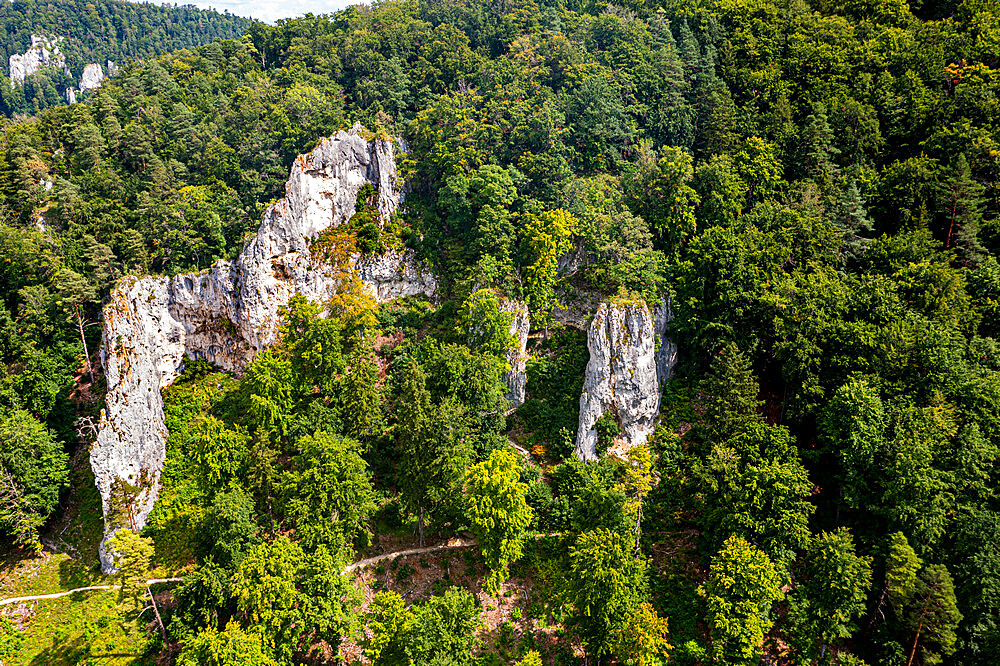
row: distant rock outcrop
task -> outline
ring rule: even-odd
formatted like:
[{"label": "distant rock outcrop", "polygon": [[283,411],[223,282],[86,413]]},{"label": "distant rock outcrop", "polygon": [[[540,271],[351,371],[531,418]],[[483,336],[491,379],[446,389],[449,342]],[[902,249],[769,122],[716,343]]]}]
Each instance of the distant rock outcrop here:
[{"label": "distant rock outcrop", "polygon": [[676,359],[676,349],[665,335],[669,311],[665,305],[651,313],[644,301],[630,302],[606,302],[600,305],[593,317],[588,332],[589,359],[580,401],[579,425],[574,452],[578,458],[589,461],[597,458],[598,435],[594,427],[599,418],[606,413],[612,414],[621,428],[620,438],[626,448],[644,443],[654,427],[660,404],[660,379],[669,377]]},{"label": "distant rock outcrop", "polygon": [[[30,47],[22,54],[12,54],[9,59],[9,77],[12,85],[23,85],[26,78],[45,68],[61,69],[67,76],[72,76],[59,45],[66,40],[61,36],[51,37],[32,35]],[[105,78],[105,72],[100,64],[93,63],[85,65],[77,88],[67,87],[63,93],[69,105],[76,102],[76,93],[90,91],[100,87]],[[108,73],[113,76],[117,69],[112,61],[108,61]]]},{"label": "distant rock outcrop", "polygon": [[[344,282],[344,270],[353,270],[378,301],[414,294],[435,295],[437,278],[417,262],[411,250],[364,258],[351,257],[350,266],[332,266],[312,256],[311,243],[326,229],[340,225],[354,214],[358,189],[367,182],[377,186],[377,207],[385,219],[396,211],[402,197],[392,140],[367,138],[359,127],[322,140],[313,152],[298,157],[291,169],[285,197],[266,210],[258,232],[235,261],[217,261],[209,270],[172,277],[125,278],[118,285],[105,309],[102,355],[108,390],[98,439],[91,452],[91,463],[101,496],[106,522],[105,541],[120,526],[143,527],[156,499],[167,437],[160,390],[178,377],[184,355],[205,358],[228,370],[243,370],[260,350],[275,343],[280,323],[279,311],[297,292],[316,302],[332,296]],[[113,571],[113,562],[101,546],[103,570]]]},{"label": "distant rock outcrop", "polygon": [[66,65],[64,55],[60,52],[59,45],[64,39],[60,37],[49,38],[44,36],[31,35],[31,42],[24,54],[14,54],[9,57],[9,74],[12,85],[22,85],[27,77],[46,67],[51,67],[64,69]]},{"label": "distant rock outcrop", "polygon": [[79,83],[79,89],[82,91],[87,91],[95,89],[99,87],[105,78],[104,72],[100,64],[93,63],[86,65],[82,73]]}]

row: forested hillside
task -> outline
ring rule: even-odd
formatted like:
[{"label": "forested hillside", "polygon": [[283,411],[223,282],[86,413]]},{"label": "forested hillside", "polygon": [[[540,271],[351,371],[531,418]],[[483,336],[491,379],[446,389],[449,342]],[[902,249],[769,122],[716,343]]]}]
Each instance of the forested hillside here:
[{"label": "forested hillside", "polygon": [[237,39],[251,23],[248,19],[196,8],[191,5],[178,5],[129,2],[121,0],[48,0],[44,2],[33,0],[14,0],[0,3],[0,61],[5,72],[11,55],[24,53],[30,45],[32,35],[66,38],[58,46],[73,77],[67,77],[60,71],[42,71],[28,78],[23,87],[0,82],[0,111],[7,116],[17,113],[29,113],[65,102],[60,89],[72,84],[71,78],[79,79],[86,64],[96,63],[106,68],[108,60],[119,66],[129,59],[144,59],[179,49],[203,45],[217,39]]},{"label": "forested hillside", "polygon": [[[83,593],[0,618],[0,657],[15,663],[115,663],[312,664],[346,659],[376,664],[994,664],[1000,649],[1000,8],[996,2],[685,0],[644,2],[402,0],[249,28],[244,37],[144,58],[105,83],[88,101],[5,124],[0,137],[0,518],[6,536],[0,596],[53,591],[97,582],[100,507],[87,460],[107,387],[98,358],[102,307],[124,275],[195,273],[238,255],[269,204],[282,196],[292,162],[326,136],[360,122],[375,137],[401,137],[409,152],[398,160],[409,190],[401,213],[383,220],[363,187],[352,221],[315,239],[313,255],[369,256],[410,247],[440,277],[439,295],[376,303],[351,287],[324,304],[296,297],[282,312],[282,340],[235,375],[195,360],[163,394],[169,437],[159,500],[141,536],[122,528],[110,545],[120,556],[122,592]],[[646,444],[624,451],[620,416],[609,409],[597,422],[599,461],[574,458],[590,316],[600,302],[639,311],[669,302],[679,362],[661,391],[658,425]],[[526,401],[514,410],[508,398],[509,301],[525,301],[530,314]],[[462,546],[402,558],[392,553],[450,539]],[[184,578],[167,591],[143,585],[157,576]],[[108,518],[127,527],[127,502]],[[348,570],[349,563],[381,555],[389,558]]]}]

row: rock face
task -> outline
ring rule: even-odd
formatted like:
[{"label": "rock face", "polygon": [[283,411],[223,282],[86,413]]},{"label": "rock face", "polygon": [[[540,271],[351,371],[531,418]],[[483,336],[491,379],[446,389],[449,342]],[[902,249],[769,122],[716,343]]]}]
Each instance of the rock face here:
[{"label": "rock face", "polygon": [[503,300],[500,308],[511,315],[511,321],[510,332],[514,339],[514,344],[507,352],[507,360],[511,369],[503,374],[503,380],[507,383],[508,389],[507,399],[512,403],[512,407],[516,408],[524,403],[526,390],[526,370],[527,354],[526,350],[530,323],[527,305],[521,301],[511,300]]},{"label": "rock face", "polygon": [[[393,143],[387,140],[367,140],[359,127],[322,140],[313,152],[296,158],[286,188],[286,197],[268,208],[258,231],[235,262],[219,260],[209,270],[172,277],[126,278],[116,287],[106,308],[101,354],[109,387],[97,442],[91,450],[91,463],[101,496],[106,523],[105,542],[118,527],[142,528],[156,499],[165,451],[166,433],[160,389],[177,379],[184,355],[205,358],[228,370],[243,370],[260,350],[275,343],[280,323],[279,310],[297,292],[316,302],[332,296],[345,282],[345,272],[353,270],[378,301],[414,294],[435,295],[438,280],[417,262],[411,250],[362,259],[351,257],[348,266],[332,266],[312,257],[309,244],[320,232],[345,222],[353,215],[358,189],[367,182],[378,187],[378,209],[387,219],[401,202],[401,183],[396,172]],[[113,562],[101,545],[102,569],[113,571]]]},{"label": "rock face", "polygon": [[12,85],[20,85],[24,83],[25,78],[46,67],[65,68],[65,59],[59,48],[59,42],[64,41],[62,37],[50,38],[31,34],[31,44],[24,54],[14,54],[9,57],[9,74]]},{"label": "rock face", "polygon": [[669,309],[664,305],[662,317],[651,313],[645,302],[604,303],[597,309],[588,331],[588,348],[590,353],[580,403],[579,424],[574,454],[582,460],[597,459],[597,433],[593,426],[604,413],[612,413],[621,427],[621,439],[626,447],[643,444],[653,429],[660,405],[659,377],[669,377],[676,359],[676,348],[663,334],[657,342],[657,333],[666,333]]},{"label": "rock face", "polygon": [[85,65],[79,84],[80,91],[86,91],[98,88],[105,78],[104,72],[100,64],[93,63]]},{"label": "rock face", "polygon": [[655,359],[656,371],[658,382],[662,386],[664,382],[672,378],[677,359],[678,350],[677,346],[669,336],[668,326],[673,317],[668,296],[653,309],[653,321],[654,335],[657,336]]}]

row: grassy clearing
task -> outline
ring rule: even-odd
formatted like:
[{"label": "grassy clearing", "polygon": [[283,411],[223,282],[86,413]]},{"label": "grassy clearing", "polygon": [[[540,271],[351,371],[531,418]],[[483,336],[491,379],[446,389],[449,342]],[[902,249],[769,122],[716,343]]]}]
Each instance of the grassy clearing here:
[{"label": "grassy clearing", "polygon": [[[12,619],[21,630],[24,638],[22,648],[2,662],[7,665],[44,665],[49,666],[99,664],[104,666],[153,664],[153,658],[146,656],[150,644],[144,616],[140,622],[121,622],[117,608],[118,592],[113,590],[80,592],[66,597],[1,607],[0,613]],[[47,550],[40,555],[12,548],[3,548],[4,556],[0,563],[0,598],[28,596],[53,593],[88,586],[113,583],[99,572],[98,546],[104,533],[100,497],[95,486],[86,448],[82,447],[73,460],[70,487],[61,509],[41,536]]]},{"label": "grassy clearing", "polygon": [[[152,659],[145,656],[149,645],[147,628],[132,622],[120,622],[117,607],[118,592],[112,590],[83,592],[57,599],[39,601],[4,607],[3,613],[15,621],[23,632],[24,642],[19,651],[6,660],[7,665],[46,665],[97,664],[108,665],[153,663]],[[5,597],[52,593],[82,586],[108,583],[100,577],[65,554],[45,553],[38,557],[21,559],[6,569],[0,584],[0,596]]]}]

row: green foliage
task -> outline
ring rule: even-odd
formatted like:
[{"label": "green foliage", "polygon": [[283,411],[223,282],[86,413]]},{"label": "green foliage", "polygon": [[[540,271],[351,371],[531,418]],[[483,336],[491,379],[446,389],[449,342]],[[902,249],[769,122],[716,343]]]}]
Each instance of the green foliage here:
[{"label": "green foliage", "polygon": [[599,656],[615,651],[624,652],[627,648],[622,643],[621,634],[626,631],[622,625],[640,620],[635,614],[639,610],[647,591],[646,562],[633,554],[631,540],[621,534],[601,528],[579,534],[569,553],[570,564],[566,590],[567,600],[576,607],[577,614],[574,619],[590,653]]},{"label": "green foliage", "polygon": [[479,611],[474,598],[468,591],[450,587],[443,595],[433,596],[425,602],[407,609],[398,594],[390,592],[379,592],[365,617],[372,634],[366,641],[365,655],[376,665],[393,666],[413,663],[472,664],[473,660],[474,633],[479,624]]},{"label": "green foliage", "polygon": [[530,216],[523,228],[522,253],[524,258],[523,269],[525,295],[534,321],[538,323],[548,323],[556,299],[554,289],[558,274],[558,263],[560,258],[572,248],[571,237],[577,232],[579,224],[575,216],[561,208]]},{"label": "green foliage", "polygon": [[205,417],[200,425],[194,442],[193,459],[195,474],[203,493],[209,495],[232,486],[243,473],[247,460],[247,450],[249,446],[249,437],[239,428],[232,430],[226,428],[224,423],[215,417],[210,415]]},{"label": "green foliage", "polygon": [[794,626],[794,634],[798,663],[808,664],[820,659],[836,641],[850,637],[855,628],[852,622],[865,612],[868,591],[871,584],[871,559],[856,555],[853,538],[848,530],[840,528],[834,532],[822,532],[810,542],[800,568],[798,584],[792,595],[789,614]]},{"label": "green foliage", "polygon": [[141,537],[127,528],[123,528],[116,531],[111,539],[107,542],[106,547],[117,569],[116,576],[120,585],[119,602],[124,614],[137,612],[145,607],[145,598],[149,593],[146,583],[151,569],[150,563],[153,553],[153,547],[150,539]]},{"label": "green foliage", "polygon": [[[883,663],[981,662],[1000,650],[997,494],[1000,398],[998,326],[1000,226],[996,9],[991,3],[786,3],[740,0],[660,3],[400,2],[249,27],[243,39],[193,44],[244,30],[245,22],[192,9],[60,1],[6,3],[5,39],[22,52],[30,31],[65,33],[69,66],[137,57],[78,105],[61,107],[62,72],[43,71],[16,88],[0,80],[0,113],[26,113],[0,129],[0,422],[53,454],[0,450],[40,479],[37,508],[25,508],[26,483],[4,486],[6,530],[34,536],[58,503],[63,443],[90,444],[72,431],[75,416],[97,416],[103,384],[98,360],[100,308],[122,275],[195,270],[238,253],[267,205],[283,194],[289,166],[321,137],[361,121],[378,137],[401,136],[410,152],[396,156],[408,186],[406,210],[386,221],[377,213],[374,184],[360,188],[353,217],[315,243],[345,266],[352,247],[365,254],[412,247],[439,277],[439,300],[374,306],[348,275],[326,307],[294,297],[282,314],[282,343],[260,353],[240,385],[193,362],[167,394],[168,457],[149,530],[164,564],[194,566],[178,596],[176,638],[186,643],[236,614],[248,632],[254,607],[276,609],[259,636],[275,660],[311,659],[320,640],[334,648],[351,623],[340,545],[364,528],[343,526],[344,512],[365,508],[337,494],[346,473],[367,499],[362,454],[386,503],[384,527],[401,529],[410,512],[447,535],[464,527],[461,487],[469,465],[514,440],[544,466],[519,474],[541,527],[574,539],[603,529],[626,553],[656,553],[657,583],[597,640],[611,657],[640,663],[664,658],[664,621],[651,610],[669,612],[677,663],[708,662],[699,627],[709,627],[719,662],[754,661],[761,627],[778,618],[774,645],[790,644],[800,660]],[[667,417],[647,460],[549,466],[570,454],[587,354],[583,334],[552,322],[622,290],[668,304],[680,362],[665,389]],[[791,586],[788,606],[756,601],[736,615],[718,599],[744,598],[723,585],[719,555],[702,604],[695,598],[697,543],[714,552],[733,535],[755,544],[740,560],[761,563],[765,593],[773,576]],[[528,399],[508,424],[504,380],[509,325],[500,295],[527,300],[535,330],[528,367]],[[866,610],[866,631],[854,631],[866,560],[896,532],[908,535],[914,565]],[[468,661],[471,642],[450,655],[400,652],[397,662]],[[550,588],[570,567],[556,550],[536,578]],[[234,580],[269,580],[274,592],[240,598]],[[314,444],[343,435],[355,440],[340,460]],[[279,533],[294,556],[291,564],[264,547]]]},{"label": "green foliage", "polygon": [[265,349],[257,355],[242,384],[247,396],[248,415],[254,428],[266,437],[277,439],[284,437],[288,431],[299,388],[296,384],[291,361],[279,351]]},{"label": "green foliage", "polygon": [[19,541],[40,551],[38,529],[51,512],[57,507],[61,490],[68,485],[68,457],[51,432],[28,412],[17,410],[5,415],[0,414],[0,524]]},{"label": "green foliage", "polygon": [[957,607],[952,579],[945,565],[926,565],[921,571],[917,579],[912,600],[903,615],[904,624],[914,635],[914,648],[920,648],[922,660],[926,663],[940,663],[941,655],[950,655],[956,650],[956,630],[963,617]]},{"label": "green foliage", "polygon": [[356,440],[319,431],[315,436],[304,436],[296,444],[300,452],[293,460],[291,468],[284,473],[279,483],[279,490],[286,519],[295,527],[297,539],[310,551],[323,544],[335,552],[351,545],[376,507],[374,493],[367,465],[361,456],[361,444]]},{"label": "green foliage", "polygon": [[583,385],[583,379],[588,357],[585,337],[572,329],[564,329],[554,333],[526,363],[527,384],[526,401],[517,411],[517,417],[533,435],[533,441],[546,447],[549,454],[555,460],[563,459],[571,453],[579,418],[579,391]]},{"label": "green foliage", "polygon": [[232,600],[229,594],[228,576],[225,569],[210,561],[198,567],[184,578],[183,582],[173,591],[172,597],[178,604],[170,619],[169,631],[173,637],[185,640],[202,630],[208,629],[213,630],[219,625],[220,612],[224,614],[228,611],[232,611]]},{"label": "green foliage", "polygon": [[911,601],[916,590],[917,575],[921,567],[922,563],[902,533],[896,532],[891,535],[889,552],[886,564],[886,590],[890,601],[897,610],[900,614],[904,608]]},{"label": "green foliage", "polygon": [[778,573],[767,555],[740,537],[729,537],[712,561],[708,580],[699,588],[699,592],[706,600],[712,644],[712,656],[715,662],[735,665],[759,663],[764,636],[773,624],[770,614],[772,604],[782,598]]},{"label": "green foliage", "polygon": [[399,457],[406,463],[397,468],[402,497],[417,515],[422,543],[425,513],[430,517],[454,509],[453,504],[460,495],[462,483],[471,454],[468,440],[465,410],[462,403],[448,395],[439,403],[433,404],[427,386],[427,376],[419,365],[411,359],[404,359],[398,370],[399,383],[396,406],[396,435]]},{"label": "green foliage", "polygon": [[23,635],[9,618],[4,617],[0,619],[0,658],[5,659],[11,658],[19,651],[23,644],[24,640]]},{"label": "green foliage", "polygon": [[236,621],[230,621],[224,630],[206,629],[200,632],[186,643],[177,660],[178,666],[275,666],[279,663],[271,655],[265,640],[255,631],[246,632]]},{"label": "green foliage", "polygon": [[295,611],[299,598],[297,584],[304,557],[301,546],[285,537],[279,537],[273,541],[263,543],[251,548],[230,580],[232,594],[236,598],[239,614],[260,630],[265,639],[273,649],[280,641],[290,650],[292,641],[303,628],[295,626]]},{"label": "green foliage", "polygon": [[505,358],[508,349],[516,343],[510,332],[511,322],[511,314],[503,310],[500,298],[496,293],[487,289],[480,289],[470,295],[462,305],[460,313],[462,325],[465,329],[469,347],[478,351],[499,358]]},{"label": "green foliage", "polygon": [[498,593],[501,585],[506,578],[509,564],[518,560],[523,553],[525,533],[535,518],[525,499],[527,484],[520,482],[520,470],[516,454],[508,450],[494,450],[487,460],[470,468],[466,480],[469,519],[484,558],[491,572],[484,586],[484,590],[493,595]]},{"label": "green foliage", "polygon": [[0,19],[5,28],[0,48],[0,58],[7,63],[11,55],[23,53],[29,45],[31,35],[56,35],[66,38],[58,45],[74,78],[70,78],[55,70],[44,69],[28,79],[23,87],[7,88],[2,96],[5,115],[9,116],[63,103],[62,88],[75,87],[86,63],[98,63],[105,67],[108,60],[121,65],[130,59],[143,59],[162,53],[204,44],[220,38],[233,39],[243,33],[250,23],[247,19],[230,14],[196,9],[192,6],[165,7],[157,6],[137,6],[111,0],[88,4],[70,0],[42,3],[27,0],[3,6]]},{"label": "green foliage", "polygon": [[694,175],[693,160],[690,154],[679,148],[665,147],[657,154],[647,149],[642,152],[630,176],[623,184],[628,195],[627,202],[633,211],[648,222],[671,257],[679,254],[680,246],[697,232],[695,210],[700,202],[699,194],[689,185]]},{"label": "green foliage", "polygon": [[754,543],[779,565],[792,560],[796,551],[808,543],[808,518],[815,508],[807,499],[812,488],[805,469],[799,460],[787,428],[757,422],[713,449],[695,472],[703,497],[704,512],[700,521],[710,541],[710,550],[714,550],[729,535],[736,535]]},{"label": "green foliage", "polygon": [[720,442],[731,437],[748,425],[759,420],[759,412],[762,402],[758,400],[759,386],[753,375],[749,360],[733,342],[721,348],[713,360],[708,371],[698,385],[697,396],[703,411],[703,437],[710,442]]}]

